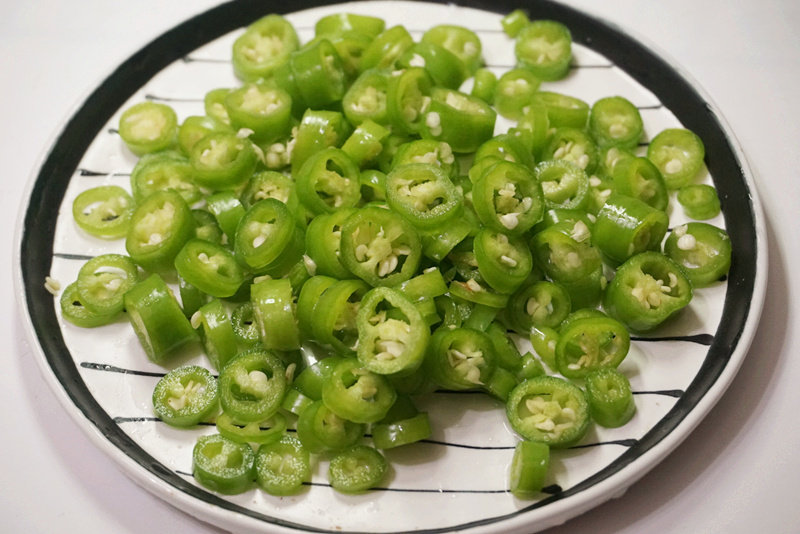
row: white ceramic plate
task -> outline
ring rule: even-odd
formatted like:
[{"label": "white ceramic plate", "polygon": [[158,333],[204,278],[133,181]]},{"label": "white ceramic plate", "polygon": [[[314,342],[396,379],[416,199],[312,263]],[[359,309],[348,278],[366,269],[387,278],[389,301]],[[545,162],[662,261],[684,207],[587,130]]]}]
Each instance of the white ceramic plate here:
[{"label": "white ceramic plate", "polygon": [[[45,375],[79,425],[142,486],[176,506],[214,524],[240,532],[446,532],[454,530],[485,533],[533,532],[565,521],[621,493],[668,454],[699,423],[728,386],[745,355],[759,317],[765,288],[766,258],[762,216],[745,160],[729,129],[700,89],[666,60],[613,26],[558,4],[540,2],[530,6],[532,17],[557,19],[571,27],[575,43],[574,66],[566,80],[542,85],[592,102],[601,97],[619,93],[640,108],[648,139],[664,128],[684,125],[699,134],[706,144],[708,173],[701,180],[716,185],[723,203],[723,215],[710,222],[727,228],[734,246],[734,261],[727,280],[699,291],[681,318],[645,339],[636,337],[621,369],[630,377],[638,409],[633,421],[619,429],[594,428],[576,448],[554,452],[548,486],[539,500],[520,501],[507,492],[507,470],[517,438],[507,426],[500,404],[483,395],[436,392],[420,400],[435,428],[432,439],[406,449],[386,452],[394,468],[384,487],[365,495],[344,496],[326,485],[325,462],[317,463],[310,487],[297,497],[274,498],[256,489],[234,497],[222,497],[197,486],[191,475],[191,449],[197,436],[214,432],[213,425],[185,431],[172,429],[153,417],[150,402],[153,386],[166,370],[148,362],[126,321],[87,331],[62,321],[56,300],[44,288],[45,275],[69,284],[86,258],[106,252],[124,252],[124,243],[96,240],[79,231],[70,217],[72,200],[82,190],[105,183],[127,186],[135,159],[123,146],[115,130],[121,110],[146,98],[171,104],[181,118],[203,113],[202,95],[212,88],[237,86],[230,63],[230,47],[242,27],[265,13],[286,11],[284,4],[261,2],[224,4],[171,30],[128,60],[96,89],[65,127],[32,181],[17,262],[18,288]],[[514,65],[513,44],[501,31],[500,17],[515,7],[509,3],[470,3],[496,12],[447,4],[371,2],[312,8],[287,15],[305,41],[313,35],[313,23],[324,14],[347,11],[381,16],[389,25],[404,24],[417,39],[425,29],[439,23],[456,23],[474,29],[482,39],[487,66],[499,74]],[[671,226],[684,222],[682,211],[673,201]],[[313,4],[298,2],[293,10]],[[498,132],[510,125],[500,120]]]}]

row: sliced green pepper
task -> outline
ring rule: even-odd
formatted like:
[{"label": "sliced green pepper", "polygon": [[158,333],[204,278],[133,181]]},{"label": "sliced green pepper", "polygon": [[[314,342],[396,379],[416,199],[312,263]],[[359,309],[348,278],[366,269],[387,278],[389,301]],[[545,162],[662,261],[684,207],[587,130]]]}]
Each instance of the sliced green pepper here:
[{"label": "sliced green pepper", "polygon": [[289,279],[266,279],[253,284],[250,290],[254,318],[259,330],[262,345],[269,350],[289,351],[300,348],[300,336],[296,316],[291,284]]},{"label": "sliced green pepper", "polygon": [[534,20],[519,30],[516,36],[515,53],[518,62],[521,66],[530,70],[541,80],[552,81],[564,78],[568,72],[572,56],[572,37],[570,31],[564,24],[551,20]]},{"label": "sliced green pepper", "polygon": [[198,187],[194,184],[192,168],[188,159],[176,152],[168,151],[143,155],[136,164],[131,174],[131,188],[134,199],[138,204],[155,191],[170,189],[177,191],[190,206],[201,199],[202,195]]},{"label": "sliced green pepper", "polygon": [[484,225],[497,231],[520,235],[528,230],[541,219],[545,204],[542,189],[531,170],[526,166],[506,161],[499,161],[483,171],[473,186],[472,201],[477,216]]},{"label": "sliced green pepper", "polygon": [[643,124],[640,112],[629,100],[620,96],[613,96],[597,100],[592,106],[589,119],[589,130],[597,145],[601,148],[612,146],[618,146],[634,150],[643,134]]},{"label": "sliced green pepper", "polygon": [[310,454],[296,437],[285,434],[278,442],[261,445],[255,455],[254,467],[258,486],[271,495],[282,496],[297,494],[302,488],[304,483],[311,478]]},{"label": "sliced green pepper", "polygon": [[299,47],[299,40],[295,30],[291,23],[281,16],[276,14],[270,14],[254,22],[248,26],[245,32],[234,41],[232,52],[233,67],[236,76],[245,81],[253,81],[270,76],[277,67],[288,61],[289,55]]},{"label": "sliced green pepper", "polygon": [[231,297],[238,291],[245,279],[244,272],[232,253],[228,249],[210,242],[198,239],[190,239],[177,254],[174,262],[175,268],[180,276],[189,283],[209,295],[219,298]]},{"label": "sliced green pepper", "polygon": [[628,422],[634,415],[636,408],[630,384],[627,378],[617,370],[610,368],[603,368],[592,372],[586,378],[586,390],[592,419],[603,427],[614,428],[622,426]]},{"label": "sliced green pepper", "polygon": [[386,176],[386,199],[389,206],[416,227],[425,230],[430,230],[444,226],[459,213],[462,203],[462,196],[440,166],[427,163],[410,163],[395,168]]},{"label": "sliced green pepper", "polygon": [[152,397],[153,407],[156,416],[164,422],[172,426],[184,428],[193,426],[215,413],[218,409],[218,393],[217,380],[207,369],[194,365],[187,365],[172,370],[159,380],[154,389]]},{"label": "sliced green pepper", "polygon": [[322,384],[322,399],[326,406],[342,418],[358,423],[374,423],[384,418],[397,397],[396,392],[386,378],[368,370],[355,358],[345,358],[337,363],[332,370],[330,378]]},{"label": "sliced green pepper", "polygon": [[338,451],[353,445],[362,438],[365,428],[363,424],[350,421],[339,416],[324,404],[321,400],[316,400],[301,412],[297,422],[297,436],[305,448],[312,454],[317,454],[328,451]]},{"label": "sliced green pepper", "polygon": [[176,143],[178,129],[177,118],[174,110],[167,105],[154,102],[146,101],[134,105],[124,111],[119,120],[118,132],[121,138],[129,149],[138,156],[163,150],[171,147]]},{"label": "sliced green pepper", "polygon": [[690,183],[698,174],[704,165],[705,150],[702,140],[690,130],[681,128],[670,128],[662,131],[651,140],[647,150],[647,156],[661,172],[668,189],[676,190]]},{"label": "sliced green pepper", "polygon": [[555,354],[556,368],[566,378],[583,378],[591,372],[601,368],[616,368],[627,355],[630,345],[630,336],[624,325],[618,321],[597,311],[596,314],[581,316],[572,320],[568,317],[559,331],[559,339],[556,346]]},{"label": "sliced green pepper", "polygon": [[726,275],[731,265],[732,247],[728,234],[722,229],[706,223],[696,222],[691,222],[675,228],[666,239],[664,246],[664,253],[683,268],[684,272],[694,287],[699,288],[708,286],[719,280]]},{"label": "sliced green pepper", "polygon": [[620,263],[641,252],[660,249],[661,242],[667,230],[668,222],[668,217],[665,212],[652,207],[640,200],[626,195],[612,193],[608,198],[597,216],[592,235],[592,243],[602,251],[604,255],[612,261]]},{"label": "sliced green pepper", "polygon": [[100,315],[116,315],[124,310],[123,295],[139,281],[139,274],[137,266],[129,257],[118,254],[104,254],[90,259],[81,267],[76,280],[79,301],[87,310]]},{"label": "sliced green pepper", "polygon": [[214,190],[221,190],[236,189],[250,179],[256,167],[258,160],[253,144],[248,139],[243,139],[232,133],[220,132],[214,132],[201,139],[193,146],[190,156],[190,160],[194,173],[194,180],[200,186]]},{"label": "sliced green pepper", "polygon": [[127,234],[132,214],[134,210],[134,203],[129,193],[119,186],[98,186],[84,191],[77,196],[73,202],[72,209],[73,219],[80,228],[93,236],[112,239],[122,237]]},{"label": "sliced green pepper", "polygon": [[356,318],[358,336],[357,357],[366,369],[382,375],[413,372],[422,365],[429,336],[429,330],[420,313],[411,301],[396,290],[380,286],[371,290],[363,296]]},{"label": "sliced green pepper", "polygon": [[525,439],[543,443],[553,448],[565,448],[573,445],[580,441],[588,430],[590,421],[589,408],[585,393],[576,385],[564,379],[553,376],[540,376],[523,381],[510,393],[506,406],[507,417],[512,428]]},{"label": "sliced green pepper", "polygon": [[253,350],[239,354],[222,369],[219,378],[219,390],[221,409],[235,420],[242,423],[263,421],[275,414],[280,407],[283,396],[286,390],[286,379],[284,366],[280,359],[271,352],[261,349]]},{"label": "sliced green pepper", "polygon": [[355,445],[336,454],[329,463],[328,478],[333,488],[343,493],[357,493],[368,490],[378,484],[384,477],[388,468],[388,463],[381,453],[374,448],[363,445]]},{"label": "sliced green pepper", "polygon": [[255,272],[262,272],[283,261],[287,258],[297,261],[300,257],[303,242],[296,243],[298,238],[303,239],[302,233],[296,226],[293,218],[285,204],[273,198],[269,198],[258,202],[251,207],[240,221],[235,235],[234,250],[237,257],[246,265]]},{"label": "sliced green pepper", "polygon": [[214,434],[207,436],[201,436],[197,441],[193,450],[193,474],[196,480],[205,487],[222,494],[237,494],[246,491],[253,481],[254,474],[253,470],[255,455],[250,445],[233,441],[219,434]]},{"label": "sliced green pepper", "polygon": [[411,278],[416,271],[421,258],[421,244],[418,235],[413,226],[399,215],[386,209],[375,207],[365,207],[353,214],[344,221],[342,228],[340,259],[349,271],[372,286],[383,285],[395,285]]},{"label": "sliced green pepper", "polygon": [[692,298],[692,287],[682,268],[675,262],[659,252],[650,251],[633,256],[619,267],[614,278],[608,285],[603,300],[603,305],[608,314],[626,324],[630,329],[638,331],[648,331],[655,328],[687,306]]},{"label": "sliced green pepper", "polygon": [[271,85],[260,83],[248,83],[231,91],[226,96],[224,102],[232,126],[236,129],[244,128],[252,131],[252,140],[257,143],[271,143],[285,136],[290,132],[292,124],[292,102],[290,94],[285,90]]},{"label": "sliced green pepper", "polygon": [[510,469],[509,483],[511,493],[519,498],[528,499],[533,497],[543,489],[549,468],[550,460],[549,448],[547,444],[535,441],[521,441],[516,445]]},{"label": "sliced green pepper", "polygon": [[198,309],[191,317],[191,325],[196,328],[202,327],[201,337],[206,354],[211,363],[216,370],[221,370],[238,352],[237,340],[233,326],[229,317],[220,300],[214,299]]},{"label": "sliced green pepper", "polygon": [[316,215],[327,212],[332,212],[339,209],[353,207],[360,201],[359,167],[355,162],[346,152],[341,149],[331,147],[322,150],[312,155],[308,158],[295,176],[297,195],[304,207]]},{"label": "sliced green pepper", "polygon": [[434,333],[428,345],[428,350],[425,361],[425,366],[431,379],[440,387],[450,390],[466,390],[484,387],[488,382],[496,366],[494,351],[491,340],[488,335],[480,331],[463,328],[439,328]]},{"label": "sliced green pepper", "polygon": [[198,335],[187,319],[172,292],[160,276],[154,273],[138,283],[124,295],[124,305],[129,319],[137,336],[150,360],[157,364],[165,364],[172,355],[187,344],[198,340]]},{"label": "sliced green pepper", "polygon": [[615,166],[612,174],[614,192],[623,195],[634,197],[659,210],[666,211],[669,200],[669,194],[664,180],[656,166],[649,159],[642,157],[623,158]]},{"label": "sliced green pepper", "polygon": [[429,109],[425,112],[420,134],[422,138],[434,139],[447,142],[455,153],[466,153],[473,152],[484,142],[493,136],[497,114],[495,110],[482,100],[458,91],[435,86],[431,91]]},{"label": "sliced green pepper", "polygon": [[707,220],[718,216],[721,210],[720,200],[714,187],[707,184],[690,184],[679,188],[677,195],[677,199],[687,216],[693,219],[700,220]]},{"label": "sliced green pepper", "polygon": [[176,255],[190,238],[194,228],[194,223],[190,208],[179,194],[170,190],[153,193],[137,206],[131,218],[125,245],[130,258],[147,271],[156,272],[163,272],[173,268]]}]

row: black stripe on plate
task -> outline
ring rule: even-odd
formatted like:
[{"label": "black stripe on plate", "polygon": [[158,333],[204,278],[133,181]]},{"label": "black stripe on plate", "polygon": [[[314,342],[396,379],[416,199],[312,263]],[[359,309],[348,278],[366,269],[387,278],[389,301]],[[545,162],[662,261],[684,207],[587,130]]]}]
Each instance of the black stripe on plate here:
[{"label": "black stripe on plate", "polygon": [[[216,38],[242,27],[263,15],[311,8],[327,4],[318,0],[290,2],[243,0],[219,5],[171,29],[134,54],[105,79],[64,126],[39,171],[28,200],[20,246],[20,261],[26,301],[35,332],[48,364],[72,403],[111,443],[147,471],[187,495],[221,508],[289,529],[307,532],[343,533],[288,521],[239,506],[195,486],[159,463],[118,427],[91,395],[65,345],[49,293],[42,282],[49,274],[53,255],[54,231],[65,190],[88,146],[118,109],[157,72]],[[556,19],[568,25],[575,41],[599,52],[651,91],[684,125],[702,137],[706,148],[706,162],[721,200],[727,230],[731,238],[734,252],[720,325],[700,371],[671,411],[635,445],[604,469],[571,488],[509,514],[439,528],[416,530],[415,534],[435,534],[497,523],[578,493],[614,475],[672,433],[720,377],[737,345],[750,311],[756,277],[757,250],[755,220],[750,190],[743,168],[719,118],[695,88],[666,61],[617,28],[567,6],[546,0],[526,5],[531,17]],[[519,5],[509,0],[463,0],[460,5],[506,14]]]}]

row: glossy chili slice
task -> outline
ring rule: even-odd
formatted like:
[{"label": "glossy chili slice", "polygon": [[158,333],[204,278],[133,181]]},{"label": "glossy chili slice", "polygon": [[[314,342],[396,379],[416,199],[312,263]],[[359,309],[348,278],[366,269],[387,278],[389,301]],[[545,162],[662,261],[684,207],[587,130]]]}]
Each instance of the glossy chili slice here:
[{"label": "glossy chili slice", "polygon": [[134,208],[134,203],[129,193],[119,186],[98,186],[84,191],[77,196],[73,202],[72,209],[73,219],[80,228],[93,236],[110,239],[124,237],[127,233],[131,216]]},{"label": "glossy chili slice", "polygon": [[431,379],[440,387],[450,390],[466,390],[484,387],[488,382],[495,368],[494,350],[490,338],[483,332],[465,328],[439,328],[434,333],[429,343],[425,366]]},{"label": "glossy chili slice", "polygon": [[331,347],[339,353],[352,353],[355,349],[358,339],[356,316],[363,296],[369,290],[369,286],[361,280],[341,280],[335,282],[323,291],[314,307],[310,322],[310,329],[315,341],[325,346]]},{"label": "glossy chili slice", "polygon": [[711,285],[724,277],[730,268],[732,257],[732,247],[730,238],[725,230],[707,223],[691,222],[675,228],[667,238],[664,244],[664,253],[683,268],[684,272],[694,287],[699,288]]},{"label": "glossy chili slice", "polygon": [[482,100],[462,92],[441,87],[434,87],[430,94],[430,106],[424,114],[424,119],[420,133],[421,137],[447,142],[455,153],[466,153],[473,152],[484,142],[493,136],[494,132],[497,113],[492,107]]},{"label": "glossy chili slice", "polygon": [[373,443],[376,448],[384,450],[399,447],[428,439],[432,436],[432,432],[429,417],[426,412],[421,412],[409,417],[397,420],[387,421],[382,421],[373,425],[371,432]]},{"label": "glossy chili slice", "polygon": [[188,157],[194,145],[202,138],[211,133],[221,131],[228,132],[232,132],[231,126],[209,115],[190,115],[183,120],[178,130],[178,145],[184,156]]},{"label": "glossy chili slice", "polygon": [[199,437],[193,449],[193,476],[202,485],[214,491],[224,494],[237,494],[246,491],[250,486],[254,478],[254,465],[255,453],[249,444],[241,443],[229,439],[219,434]]},{"label": "glossy chili slice", "polygon": [[669,201],[669,194],[665,183],[660,171],[650,160],[644,157],[623,158],[616,164],[612,174],[614,191],[619,194],[634,197],[659,210],[666,211]]},{"label": "glossy chili slice", "polygon": [[352,276],[349,271],[340,260],[341,229],[345,220],[357,210],[353,208],[344,208],[331,213],[324,213],[317,216],[310,222],[305,235],[305,241],[306,253],[314,263],[316,269],[315,274],[330,276],[341,279]]},{"label": "glossy chili slice", "polygon": [[269,418],[259,422],[251,422],[243,424],[238,423],[229,415],[223,412],[218,415],[216,419],[216,426],[219,433],[225,437],[234,441],[242,443],[249,443],[264,444],[277,442],[282,438],[287,427],[286,417],[280,412],[274,414]]},{"label": "glossy chili slice", "polygon": [[425,163],[412,163],[397,167],[388,174],[386,180],[386,200],[390,207],[418,228],[429,230],[446,225],[448,221],[457,215],[462,205],[462,196],[441,167],[433,164]]},{"label": "glossy chili slice", "polygon": [[219,245],[199,239],[190,239],[183,247],[175,257],[175,269],[182,278],[205,293],[214,297],[221,298],[231,297],[237,292],[245,279],[244,272],[231,251]]},{"label": "glossy chili slice", "polygon": [[498,113],[502,116],[512,120],[520,120],[525,113],[525,109],[531,101],[533,95],[539,88],[541,81],[532,71],[526,68],[514,68],[503,73],[498,80],[494,93],[493,103]]},{"label": "glossy chili slice", "polygon": [[176,190],[190,206],[200,200],[203,195],[193,180],[192,166],[187,158],[175,151],[166,151],[150,154],[146,154],[139,159],[132,172],[130,181],[134,200],[139,203],[154,192],[167,189]]},{"label": "glossy chili slice", "polygon": [[567,317],[571,310],[571,300],[569,294],[562,286],[550,281],[541,280],[528,285],[524,285],[510,297],[505,319],[520,334],[529,334],[533,326],[543,326],[555,328]]},{"label": "glossy chili slice", "polygon": [[[291,171],[293,175],[299,172],[306,160],[314,154],[327,148],[340,146],[350,134],[352,129],[342,113],[335,111],[305,109],[301,121],[293,135],[293,141],[290,152],[291,166]],[[288,144],[285,150],[289,150]]]},{"label": "glossy chili slice", "polygon": [[108,324],[116,320],[120,315],[120,313],[106,314],[101,314],[90,311],[82,302],[78,292],[77,282],[73,282],[66,287],[62,292],[59,298],[59,305],[62,317],[74,325],[85,328],[92,328]]},{"label": "glossy chili slice", "polygon": [[256,272],[262,272],[286,259],[297,261],[300,257],[302,250],[302,242],[297,243],[298,238],[302,240],[302,233],[296,226],[295,221],[285,204],[275,199],[269,198],[258,202],[251,207],[241,219],[236,231],[234,246],[234,250],[237,257],[245,265]]},{"label": "glossy chili slice", "polygon": [[237,421],[244,423],[262,421],[272,416],[279,408],[286,389],[286,379],[284,366],[280,359],[272,353],[263,349],[254,349],[240,354],[230,361],[221,372],[219,378],[220,402],[222,409]]},{"label": "glossy chili slice", "polygon": [[418,67],[412,67],[388,78],[386,97],[387,107],[387,115],[394,130],[399,133],[406,134],[417,134],[421,131],[425,118],[425,113],[430,109],[431,99],[431,92],[434,86],[434,81],[425,69]]},{"label": "glossy chili slice", "polygon": [[396,25],[386,29],[375,37],[372,42],[364,51],[361,60],[360,67],[362,71],[375,68],[385,69],[393,67],[398,58],[409,48],[413,46],[414,40],[406,28],[400,25]]},{"label": "glossy chili slice", "polygon": [[677,195],[677,199],[679,203],[688,217],[698,220],[707,220],[716,217],[721,212],[721,206],[717,191],[713,186],[706,184],[690,184],[679,188]]},{"label": "glossy chili slice", "polygon": [[220,370],[238,353],[238,343],[232,323],[220,300],[214,299],[199,308],[190,318],[191,324],[194,328],[201,328],[201,338],[207,357],[215,369]]},{"label": "glossy chili slice", "polygon": [[592,243],[600,249],[607,258],[614,262],[620,263],[639,253],[650,250],[658,250],[666,232],[669,220],[665,212],[652,207],[640,200],[629,196],[612,193],[598,214],[591,237]]},{"label": "glossy chili slice", "polygon": [[585,128],[590,114],[590,107],[588,103],[581,99],[573,96],[558,92],[552,91],[539,91],[533,97],[533,101],[541,103],[545,107],[550,128],[558,128],[565,127],[581,129]]},{"label": "glossy chili slice", "polygon": [[522,238],[510,236],[504,233],[488,229],[482,229],[475,237],[473,241],[473,249],[478,268],[482,278],[494,289],[501,293],[512,293],[526,280],[532,270],[532,257],[529,248]]},{"label": "glossy chili slice", "polygon": [[190,160],[194,173],[195,184],[213,190],[225,190],[238,188],[250,178],[258,162],[258,157],[251,141],[242,138],[233,133],[221,132],[213,132],[202,138],[193,146],[190,156]]},{"label": "glossy chili slice", "polygon": [[585,393],[576,385],[564,379],[554,376],[540,376],[523,381],[510,393],[506,406],[506,414],[511,427],[526,440],[541,442],[553,448],[564,448],[572,446],[581,440],[588,430],[590,421],[589,408]]},{"label": "glossy chili slice", "polygon": [[334,489],[343,493],[358,493],[374,487],[383,479],[388,469],[388,463],[382,454],[377,449],[363,445],[355,445],[336,454],[331,460],[329,465],[328,476],[331,485]]},{"label": "glossy chili slice", "polygon": [[325,405],[320,399],[312,403],[301,412],[297,421],[297,436],[303,445],[310,453],[317,454],[329,451],[341,450],[354,444],[364,436],[365,425],[342,418]]},{"label": "glossy chili slice", "polygon": [[184,428],[194,426],[213,414],[219,409],[217,379],[205,368],[195,365],[185,365],[169,372],[159,380],[154,389],[152,397],[153,408],[156,416],[164,422],[172,426]]},{"label": "glossy chili slice", "polygon": [[194,228],[194,223],[190,208],[179,194],[173,191],[168,190],[154,193],[137,206],[131,218],[125,245],[128,253],[132,260],[146,270],[153,272],[164,272],[173,268],[175,257],[191,236]]},{"label": "glossy chili slice", "polygon": [[610,146],[619,146],[630,149],[635,148],[643,134],[643,123],[639,109],[627,99],[621,96],[612,96],[599,99],[592,106],[589,119],[589,130],[597,145],[602,148]]},{"label": "glossy chili slice", "polygon": [[178,128],[176,112],[168,105],[149,101],[145,101],[134,105],[126,109],[120,117],[118,130],[121,138],[129,149],[138,156],[167,149],[174,145],[176,141]]},{"label": "glossy chili slice", "polygon": [[389,210],[377,207],[364,207],[349,217],[343,222],[340,255],[340,259],[349,271],[372,286],[383,285],[395,285],[411,278],[416,271],[421,257],[421,244],[417,233],[413,226],[399,215]]},{"label": "glossy chili slice", "polygon": [[380,69],[369,69],[362,72],[348,89],[342,100],[342,110],[348,121],[354,125],[358,125],[366,120],[371,120],[379,124],[387,125],[389,121],[387,105],[387,96],[389,77],[388,72]]},{"label": "glossy chili slice", "polygon": [[541,80],[551,81],[562,79],[568,73],[572,55],[572,37],[568,28],[562,23],[551,20],[535,20],[520,29],[516,36],[515,53],[518,62],[521,66],[530,70]]},{"label": "glossy chili slice", "polygon": [[528,499],[535,497],[543,488],[549,471],[550,461],[550,450],[547,444],[535,441],[524,440],[516,444],[510,468],[509,481],[509,489],[513,495],[519,498]]},{"label": "glossy chili slice", "polygon": [[311,477],[310,454],[295,436],[284,434],[278,442],[261,445],[256,452],[254,466],[256,477],[256,481],[259,487],[271,495],[282,496],[297,494]]},{"label": "glossy chili slice", "polygon": [[472,192],[472,202],[476,213],[483,224],[495,230],[516,235],[524,233],[540,220],[544,211],[544,200],[542,189],[531,170],[526,166],[505,161],[500,161],[486,169],[475,182]]},{"label": "glossy chili slice", "polygon": [[225,97],[224,104],[231,122],[231,126],[238,130],[243,128],[251,131],[250,137],[257,143],[271,143],[289,134],[292,126],[292,102],[291,95],[286,91],[273,85],[261,83],[247,83],[242,86],[231,91]]},{"label": "glossy chili slice", "polygon": [[630,335],[622,323],[599,312],[597,315],[583,317],[573,320],[561,327],[555,353],[557,370],[566,378],[583,378],[591,372],[603,368],[615,368],[621,363],[628,353],[630,345]]},{"label": "glossy chili slice", "polygon": [[603,300],[603,305],[608,314],[626,324],[630,329],[638,331],[648,331],[654,329],[688,305],[693,295],[692,286],[681,267],[671,259],[659,252],[649,251],[633,256],[619,267],[614,278],[608,285]]},{"label": "glossy chili slice", "polygon": [[647,156],[661,172],[668,189],[676,190],[690,183],[700,172],[704,165],[705,149],[703,142],[695,133],[690,130],[682,128],[669,128],[660,132],[650,141],[647,151]]},{"label": "glossy chili slice", "polygon": [[232,59],[234,71],[237,77],[246,81],[253,81],[270,76],[277,67],[287,62],[290,54],[298,48],[300,43],[294,27],[282,16],[275,14],[270,14],[250,24],[243,33],[234,42],[232,50]]},{"label": "glossy chili slice", "polygon": [[159,275],[153,274],[139,282],[124,295],[124,305],[127,315],[140,342],[150,360],[158,364],[165,364],[170,356],[189,343],[197,341],[198,335],[186,317],[171,290]]},{"label": "glossy chili slice", "polygon": [[454,89],[458,89],[466,78],[467,73],[461,60],[449,50],[438,44],[431,42],[416,42],[397,59],[397,66],[401,68],[422,67],[428,72],[436,85]]},{"label": "glossy chili slice", "polygon": [[348,154],[340,149],[331,147],[316,153],[309,157],[295,176],[297,194],[302,204],[313,214],[328,213],[343,208],[354,207],[360,199],[359,167]]},{"label": "glossy chili slice", "polygon": [[77,289],[80,302],[91,312],[101,315],[114,315],[124,311],[123,295],[139,281],[139,272],[137,266],[129,257],[118,254],[103,254],[87,261],[81,268],[77,277]]},{"label": "glossy chili slice", "polygon": [[394,403],[397,396],[396,392],[386,378],[367,369],[355,358],[345,358],[337,363],[333,369],[330,378],[322,384],[322,399],[326,406],[342,418],[358,423],[374,423],[384,418],[391,407]]},{"label": "glossy chili slice", "polygon": [[399,373],[409,373],[419,368],[423,361],[429,336],[429,328],[418,310],[411,301],[396,290],[384,287],[371,289],[362,299],[356,319],[359,337],[357,349],[357,357],[364,367],[373,372],[385,375]]},{"label": "glossy chili slice", "polygon": [[636,411],[636,407],[630,383],[626,376],[613,368],[603,368],[592,372],[586,378],[586,390],[592,419],[603,427],[612,428],[623,426],[632,418]]},{"label": "glossy chili slice", "polygon": [[534,174],[542,189],[546,209],[561,209],[584,210],[589,202],[589,179],[585,171],[570,160],[562,159],[553,159],[539,162],[534,169]]},{"label": "glossy chili slice", "polygon": [[254,318],[259,330],[262,344],[266,349],[285,351],[294,350],[300,348],[300,337],[290,279],[265,279],[253,284],[250,290]]},{"label": "glossy chili slice", "polygon": [[421,38],[421,42],[437,44],[447,49],[461,60],[468,75],[473,74],[483,63],[482,55],[483,48],[479,36],[474,32],[466,27],[454,24],[441,24],[428,29]]}]

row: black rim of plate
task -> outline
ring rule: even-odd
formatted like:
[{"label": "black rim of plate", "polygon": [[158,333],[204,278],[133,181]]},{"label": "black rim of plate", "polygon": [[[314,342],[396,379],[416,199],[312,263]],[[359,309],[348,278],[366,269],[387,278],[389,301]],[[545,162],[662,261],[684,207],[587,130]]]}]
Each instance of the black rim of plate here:
[{"label": "black rim of plate", "polygon": [[[270,517],[236,505],[191,484],[156,461],[120,429],[95,400],[84,383],[62,337],[51,294],[42,285],[51,268],[55,227],[65,190],[87,148],[115,112],[156,73],[193,50],[268,13],[284,13],[326,5],[316,0],[286,3],[246,0],[226,3],[194,17],[168,31],[124,62],[92,93],[65,126],[47,156],[32,187],[21,239],[21,271],[27,304],[34,330],[47,362],[72,403],[114,445],[151,474],[192,497],[221,508],[265,522],[298,531],[335,532]],[[580,493],[621,470],[669,435],[687,416],[719,378],[737,346],[750,311],[755,286],[758,249],[755,224],[756,216],[744,170],[719,118],[700,93],[673,66],[633,38],[615,28],[570,7],[542,0],[525,6],[531,17],[562,21],[571,29],[574,41],[599,52],[655,94],[686,127],[696,132],[706,143],[706,162],[721,198],[726,227],[733,244],[734,256],[729,275],[722,317],[701,369],[670,412],[637,443],[602,471],[571,488],[512,513],[449,527],[417,531],[431,534],[501,522],[558,500]],[[458,5],[506,14],[519,5],[509,1],[460,0]]]}]

